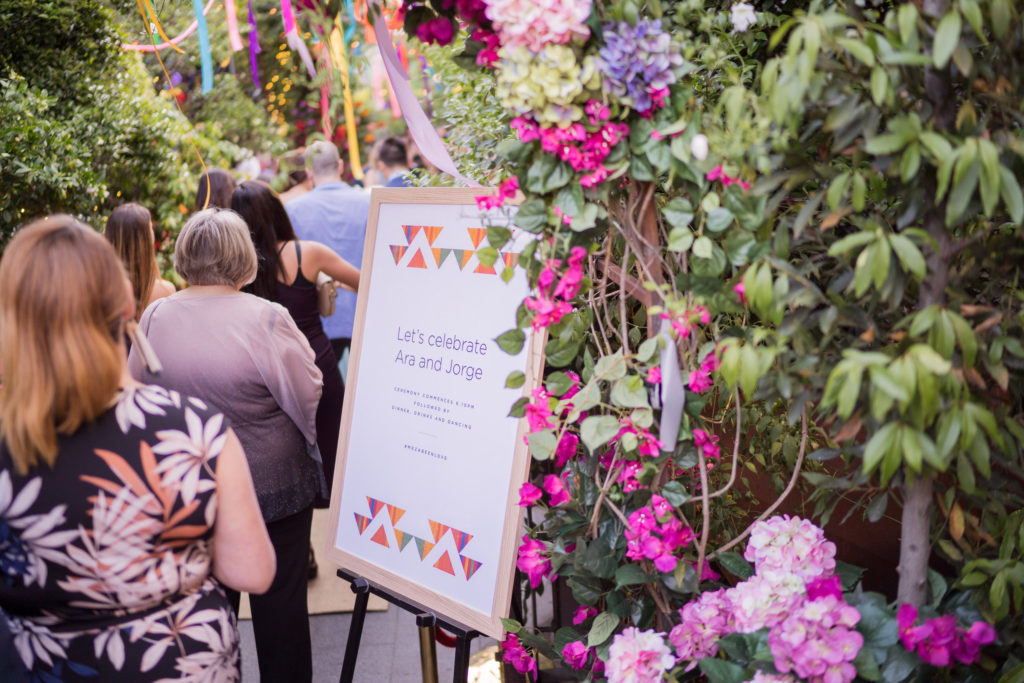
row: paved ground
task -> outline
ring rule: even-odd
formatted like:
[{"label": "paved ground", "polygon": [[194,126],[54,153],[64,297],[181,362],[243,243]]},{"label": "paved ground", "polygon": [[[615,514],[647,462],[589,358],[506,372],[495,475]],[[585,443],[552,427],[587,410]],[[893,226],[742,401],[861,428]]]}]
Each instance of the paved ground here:
[{"label": "paved ground", "polygon": [[[394,606],[390,606],[386,612],[367,612],[354,679],[356,683],[418,683],[422,682],[417,628],[414,615]],[[313,654],[313,683],[336,683],[340,675],[351,618],[351,614],[327,614],[310,617]],[[251,621],[239,622],[242,648],[242,683],[258,683],[259,677]],[[499,680],[491,672],[497,670],[487,662],[494,659],[487,652],[471,660],[470,680],[479,683]],[[439,682],[446,683],[453,681],[454,650],[437,645]],[[495,645],[495,640],[479,637],[470,644],[473,653]]]}]

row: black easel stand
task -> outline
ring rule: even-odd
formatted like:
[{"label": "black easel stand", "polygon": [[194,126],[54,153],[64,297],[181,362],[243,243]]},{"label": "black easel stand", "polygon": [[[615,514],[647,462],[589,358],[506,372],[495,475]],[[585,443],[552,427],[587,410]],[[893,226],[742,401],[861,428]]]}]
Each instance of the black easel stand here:
[{"label": "black easel stand", "polygon": [[[452,624],[421,608],[396,597],[371,584],[366,580],[339,569],[336,575],[351,583],[351,589],[356,595],[356,599],[341,672],[340,683],[352,683],[369,597],[371,593],[417,616],[417,626],[422,628],[439,626],[454,634],[456,638],[455,657],[453,683],[466,683],[468,679],[469,649],[471,640],[481,634],[476,631]],[[433,665],[436,672],[436,660]]]}]

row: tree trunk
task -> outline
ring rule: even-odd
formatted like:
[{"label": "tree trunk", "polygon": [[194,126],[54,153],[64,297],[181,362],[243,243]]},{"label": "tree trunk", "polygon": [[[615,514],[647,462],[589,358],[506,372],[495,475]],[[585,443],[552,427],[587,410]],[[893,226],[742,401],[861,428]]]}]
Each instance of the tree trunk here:
[{"label": "tree trunk", "polygon": [[899,603],[907,603],[919,606],[926,602],[928,582],[927,576],[930,551],[929,516],[931,504],[933,476],[927,475],[915,477],[914,481],[904,485],[905,493],[902,515],[900,558],[898,567],[899,579],[897,599]]}]

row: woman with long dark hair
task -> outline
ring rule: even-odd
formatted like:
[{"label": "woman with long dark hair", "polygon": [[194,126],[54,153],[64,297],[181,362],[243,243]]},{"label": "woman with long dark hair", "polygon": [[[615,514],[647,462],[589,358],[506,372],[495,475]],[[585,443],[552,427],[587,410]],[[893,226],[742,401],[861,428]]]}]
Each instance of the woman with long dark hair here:
[{"label": "woman with long dark hair", "polygon": [[144,207],[135,203],[126,203],[114,209],[106,223],[104,235],[114,248],[128,272],[136,302],[136,321],[140,318],[146,307],[157,299],[171,295],[176,291],[174,285],[161,277],[155,257],[155,246],[151,213]]},{"label": "woman with long dark hair", "polygon": [[[316,279],[321,271],[353,290],[358,288],[359,271],[326,246],[317,242],[298,240],[283,205],[275,192],[262,181],[244,181],[232,195],[231,207],[246,221],[259,258],[259,269],[255,280],[243,290],[281,304],[288,309],[299,328],[306,336],[316,355],[316,362],[324,377],[324,390],[317,413],[317,440],[321,453],[328,487],[332,486],[340,426],[343,386],[335,355],[324,331],[317,307]],[[325,507],[330,503],[328,499],[318,501],[317,507]]]}]

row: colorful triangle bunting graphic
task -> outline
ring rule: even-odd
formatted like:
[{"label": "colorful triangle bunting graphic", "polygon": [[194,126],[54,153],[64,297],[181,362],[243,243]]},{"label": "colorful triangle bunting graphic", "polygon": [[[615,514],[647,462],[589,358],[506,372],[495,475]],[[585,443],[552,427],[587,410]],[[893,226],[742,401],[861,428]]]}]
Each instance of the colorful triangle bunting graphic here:
[{"label": "colorful triangle bunting graphic", "polygon": [[394,529],[395,536],[399,547],[400,551],[404,549],[414,538],[412,535],[401,531],[397,529]]},{"label": "colorful triangle bunting graphic", "polygon": [[506,252],[501,254],[504,264],[508,267],[514,267],[517,261],[518,253]]},{"label": "colorful triangle bunting graphic", "polygon": [[415,540],[417,545],[417,549],[419,553],[421,560],[425,559],[426,555],[431,551],[435,544],[429,542],[424,539],[416,537]]},{"label": "colorful triangle bunting graphic", "polygon": [[458,250],[457,254],[460,264],[460,270],[465,268],[465,267],[476,252],[473,250]]},{"label": "colorful triangle bunting graphic", "polygon": [[425,234],[429,244],[432,245],[441,232],[443,228],[442,226],[424,226],[423,229],[424,234]]},{"label": "colorful triangle bunting graphic", "polygon": [[385,503],[370,497],[367,497],[367,500],[371,514],[371,519],[376,517],[377,513],[385,507]]},{"label": "colorful triangle bunting graphic", "polygon": [[447,551],[446,551],[433,566],[455,577],[455,572]]},{"label": "colorful triangle bunting graphic", "polygon": [[371,539],[372,541],[381,545],[386,548],[390,547],[384,526],[382,525],[373,536]]},{"label": "colorful triangle bunting graphic", "polygon": [[400,245],[391,245],[390,247],[396,266],[406,251],[408,247]]},{"label": "colorful triangle bunting graphic", "polygon": [[482,563],[462,555],[459,555],[465,575],[467,580],[471,578],[480,567]]},{"label": "colorful triangle bunting graphic", "polygon": [[432,248],[431,252],[438,267],[439,267],[444,259],[448,254],[451,250],[440,248]]},{"label": "colorful triangle bunting graphic", "polygon": [[425,269],[426,265],[422,251],[418,249],[410,261],[407,265],[407,267],[412,268],[418,268]]},{"label": "colorful triangle bunting graphic", "polygon": [[355,512],[355,518],[360,536],[364,532],[369,525],[372,520],[368,517]]},{"label": "colorful triangle bunting graphic", "polygon": [[436,543],[450,527],[441,523],[430,520],[429,523],[433,538]]},{"label": "colorful triangle bunting graphic", "polygon": [[473,537],[473,535],[453,529],[451,531],[454,540],[459,551],[461,552]]},{"label": "colorful triangle bunting graphic", "polygon": [[487,265],[481,262],[473,272],[475,273],[490,274],[496,274],[495,268],[493,266]]},{"label": "colorful triangle bunting graphic", "polygon": [[404,225],[403,230],[408,244],[412,245],[411,244],[412,241],[418,233],[422,228],[424,226],[414,225]]},{"label": "colorful triangle bunting graphic", "polygon": [[474,248],[478,248],[480,244],[486,235],[486,228],[467,228],[467,231],[473,244]]},{"label": "colorful triangle bunting graphic", "polygon": [[390,504],[386,505],[391,522],[393,526],[397,523],[400,518],[405,514],[405,510]]}]

